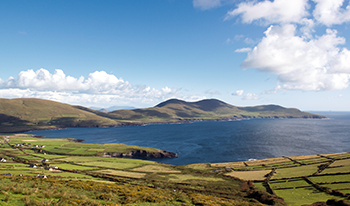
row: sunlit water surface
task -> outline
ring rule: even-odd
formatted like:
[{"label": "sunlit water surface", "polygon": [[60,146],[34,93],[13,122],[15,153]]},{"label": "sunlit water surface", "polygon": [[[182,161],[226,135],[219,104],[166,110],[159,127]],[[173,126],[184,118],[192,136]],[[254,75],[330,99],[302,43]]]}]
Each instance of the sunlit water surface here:
[{"label": "sunlit water surface", "polygon": [[324,115],[329,119],[252,119],[237,121],[213,121],[197,122],[181,124],[168,124],[137,126],[106,128],[71,128],[59,130],[51,130],[27,132],[51,138],[75,138],[82,139],[87,143],[96,143],[100,144],[109,143],[121,143],[148,147],[159,148],[177,153],[178,158],[166,159],[155,159],[156,161],[176,165],[180,165],[203,162],[222,162],[245,161],[249,159],[259,159],[283,156],[334,153],[341,152],[350,152],[350,112],[315,112]]}]

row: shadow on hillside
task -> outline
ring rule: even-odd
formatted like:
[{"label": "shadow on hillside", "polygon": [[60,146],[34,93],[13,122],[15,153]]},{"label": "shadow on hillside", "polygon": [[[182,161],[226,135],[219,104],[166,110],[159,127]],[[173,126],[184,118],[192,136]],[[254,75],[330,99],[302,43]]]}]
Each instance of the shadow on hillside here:
[{"label": "shadow on hillside", "polygon": [[82,120],[76,117],[63,117],[59,118],[56,118],[50,121],[51,125],[54,125],[60,127],[98,127],[105,126],[100,122],[96,120]]},{"label": "shadow on hillside", "polygon": [[0,120],[1,124],[12,123],[29,123],[29,121],[23,120],[17,117],[7,115],[3,114],[0,114]]},{"label": "shadow on hillside", "polygon": [[154,110],[145,110],[137,109],[132,111],[143,114],[149,116],[153,116],[161,118],[170,118],[171,116],[166,113],[164,113]]}]

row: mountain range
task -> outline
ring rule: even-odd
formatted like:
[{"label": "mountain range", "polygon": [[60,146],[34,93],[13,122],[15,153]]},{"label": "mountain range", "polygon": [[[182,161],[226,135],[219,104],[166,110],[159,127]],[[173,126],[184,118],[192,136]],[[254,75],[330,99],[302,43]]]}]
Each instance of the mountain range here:
[{"label": "mountain range", "polygon": [[9,132],[19,132],[33,130],[50,129],[54,129],[70,127],[102,127],[123,126],[149,124],[186,122],[198,120],[231,120],[247,118],[325,118],[324,116],[300,111],[294,108],[286,108],[276,105],[265,105],[249,107],[237,107],[216,99],[207,99],[195,102],[188,102],[176,99],[171,99],[160,103],[156,106],[144,109],[120,110],[116,110],[111,112],[94,110],[86,107],[71,105],[48,100],[27,98],[22,98],[18,99],[0,99],[0,133]]}]

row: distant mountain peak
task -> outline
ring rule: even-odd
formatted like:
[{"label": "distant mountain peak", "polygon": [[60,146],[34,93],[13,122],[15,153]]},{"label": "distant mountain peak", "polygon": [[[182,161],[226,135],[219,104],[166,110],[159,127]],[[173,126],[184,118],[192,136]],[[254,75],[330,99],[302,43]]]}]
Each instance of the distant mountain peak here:
[{"label": "distant mountain peak", "polygon": [[163,102],[162,102],[155,106],[156,107],[163,107],[169,104],[188,104],[188,102],[182,100],[176,99],[171,99],[167,100]]},{"label": "distant mountain peak", "polygon": [[231,105],[219,100],[215,99],[204,99],[199,101],[193,102],[187,102],[182,100],[176,99],[169,99],[155,106],[156,107],[165,107],[170,104],[180,104],[194,107],[200,109],[204,111],[212,111],[220,107],[228,107],[232,108],[235,107]]},{"label": "distant mountain peak", "polygon": [[219,100],[215,99],[203,99],[205,100],[201,100],[197,102],[192,103],[194,104],[198,107],[204,111],[211,111],[216,109],[220,107],[235,107],[231,105]]}]

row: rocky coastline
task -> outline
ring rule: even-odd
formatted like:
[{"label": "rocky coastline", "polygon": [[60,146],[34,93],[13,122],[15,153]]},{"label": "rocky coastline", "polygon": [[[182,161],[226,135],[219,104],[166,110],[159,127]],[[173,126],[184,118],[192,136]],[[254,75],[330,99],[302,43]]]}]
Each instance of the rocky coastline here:
[{"label": "rocky coastline", "polygon": [[132,151],[128,153],[120,153],[112,152],[104,153],[103,157],[121,157],[138,158],[176,158],[177,156],[177,154],[175,153],[163,150],[162,150],[158,152],[151,153],[144,150],[135,150],[137,151]]}]

